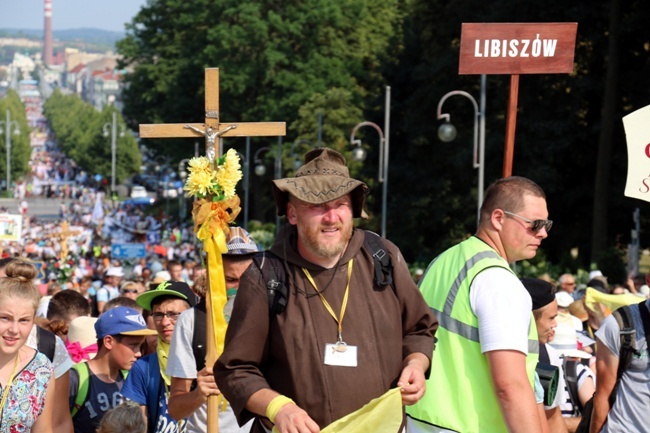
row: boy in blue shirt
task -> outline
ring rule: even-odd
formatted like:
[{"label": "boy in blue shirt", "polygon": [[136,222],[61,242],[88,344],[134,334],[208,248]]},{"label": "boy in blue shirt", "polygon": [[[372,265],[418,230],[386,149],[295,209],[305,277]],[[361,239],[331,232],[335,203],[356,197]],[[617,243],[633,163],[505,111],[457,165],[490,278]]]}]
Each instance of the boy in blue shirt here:
[{"label": "boy in blue shirt", "polygon": [[156,352],[139,359],[134,365],[130,372],[122,389],[122,396],[139,404],[147,420],[147,433],[179,433],[183,431],[184,420],[176,421],[168,413],[167,404],[171,379],[165,372],[167,365],[167,360],[171,341],[176,322],[181,313],[195,304],[195,295],[186,283],[179,281],[165,281],[158,285],[156,289],[140,294],[137,299],[137,303],[143,308],[151,311],[158,337],[157,348]]}]

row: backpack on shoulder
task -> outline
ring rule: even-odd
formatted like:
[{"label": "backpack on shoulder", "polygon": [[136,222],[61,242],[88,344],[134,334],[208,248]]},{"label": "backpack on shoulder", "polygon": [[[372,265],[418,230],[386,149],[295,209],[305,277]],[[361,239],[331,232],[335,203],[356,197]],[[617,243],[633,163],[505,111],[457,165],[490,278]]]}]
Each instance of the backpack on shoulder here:
[{"label": "backpack on shoulder", "polygon": [[[620,331],[619,333],[620,339],[619,363],[616,378],[616,382],[609,397],[609,403],[611,409],[616,400],[616,396],[622,375],[631,363],[634,355],[637,352],[635,348],[636,342],[636,331],[631,311],[629,306],[624,306],[619,308],[612,313],[618,323]],[[582,409],[582,418],[576,430],[576,433],[588,433],[590,429],[591,417],[593,410],[593,395],[586,403]],[[645,301],[639,304],[639,309],[646,332],[650,327],[650,314],[645,306]]]},{"label": "backpack on shoulder", "polygon": [[[72,368],[78,373],[78,389],[73,406],[70,412],[73,419],[81,409],[87,400],[90,386],[90,369],[86,361],[73,365]],[[125,380],[128,373],[126,370],[120,370],[121,375]]]},{"label": "backpack on shoulder", "polygon": [[[287,306],[289,291],[285,283],[287,274],[283,260],[272,253],[266,251],[255,255],[252,262],[259,268],[267,284],[267,292],[270,311],[272,315],[282,314]],[[395,291],[393,279],[393,268],[390,256],[385,247],[382,238],[377,234],[370,231],[364,230],[364,242],[362,248],[369,252],[373,259],[374,265],[373,289],[382,291],[389,286]]]},{"label": "backpack on shoulder", "polygon": [[[287,284],[287,274],[284,261],[279,257],[268,251],[256,253],[253,259],[253,265],[258,267],[266,284],[269,309],[271,316],[282,314],[285,310],[288,302],[289,292]],[[374,269],[373,288],[378,291],[385,290],[389,285],[395,293],[393,278],[393,267],[391,259],[382,239],[378,234],[364,229],[364,242],[362,247],[373,257]],[[198,372],[205,367],[206,347],[206,313],[205,298],[194,307],[194,330],[192,338],[192,346]]]}]

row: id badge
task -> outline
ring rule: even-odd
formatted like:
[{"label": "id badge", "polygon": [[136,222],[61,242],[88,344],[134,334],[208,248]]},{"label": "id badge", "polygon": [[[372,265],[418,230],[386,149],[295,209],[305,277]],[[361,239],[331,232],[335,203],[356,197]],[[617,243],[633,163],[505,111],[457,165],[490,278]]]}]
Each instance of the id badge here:
[{"label": "id badge", "polygon": [[329,365],[337,366],[356,367],[357,365],[357,346],[351,346],[339,343],[333,344],[326,344],[325,349],[324,364]]}]

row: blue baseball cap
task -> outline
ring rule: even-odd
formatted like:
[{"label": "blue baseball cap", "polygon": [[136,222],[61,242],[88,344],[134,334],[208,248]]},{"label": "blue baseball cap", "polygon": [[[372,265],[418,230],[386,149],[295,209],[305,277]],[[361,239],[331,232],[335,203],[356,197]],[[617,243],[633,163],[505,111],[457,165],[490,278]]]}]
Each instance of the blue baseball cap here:
[{"label": "blue baseball cap", "polygon": [[94,326],[98,341],[109,335],[147,336],[157,334],[157,330],[148,329],[145,321],[142,315],[136,310],[126,307],[117,307],[107,311],[100,315]]}]

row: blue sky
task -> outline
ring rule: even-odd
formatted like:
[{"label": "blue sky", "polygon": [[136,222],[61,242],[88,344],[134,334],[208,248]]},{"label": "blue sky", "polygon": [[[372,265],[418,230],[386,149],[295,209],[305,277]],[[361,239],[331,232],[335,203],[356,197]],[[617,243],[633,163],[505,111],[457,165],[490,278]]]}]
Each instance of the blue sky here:
[{"label": "blue sky", "polygon": [[[64,30],[80,28],[95,28],[113,31],[124,31],[124,23],[130,22],[147,0],[52,0],[53,10],[52,22],[53,30]],[[44,25],[44,0],[0,0],[0,28],[37,29],[42,30]]]}]

